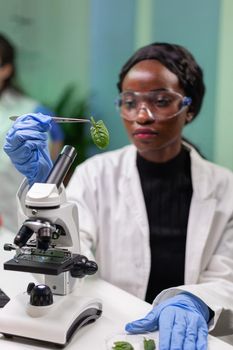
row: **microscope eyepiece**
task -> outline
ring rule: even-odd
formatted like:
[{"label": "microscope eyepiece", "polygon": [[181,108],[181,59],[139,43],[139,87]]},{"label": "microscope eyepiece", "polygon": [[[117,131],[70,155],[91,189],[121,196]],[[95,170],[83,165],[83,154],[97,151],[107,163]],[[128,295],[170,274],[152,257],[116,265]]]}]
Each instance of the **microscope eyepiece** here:
[{"label": "microscope eyepiece", "polygon": [[45,182],[51,184],[56,184],[57,188],[59,188],[72,164],[77,155],[75,148],[69,145],[65,145],[67,146],[64,146],[61,152],[55,162],[53,167],[50,172]]}]

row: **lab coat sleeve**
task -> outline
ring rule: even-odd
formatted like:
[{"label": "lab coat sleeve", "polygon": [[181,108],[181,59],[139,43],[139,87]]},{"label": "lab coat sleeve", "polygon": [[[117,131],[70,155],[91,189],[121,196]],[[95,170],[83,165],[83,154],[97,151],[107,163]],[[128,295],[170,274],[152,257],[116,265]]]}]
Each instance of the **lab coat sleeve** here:
[{"label": "lab coat sleeve", "polygon": [[187,285],[180,286],[176,288],[171,288],[163,291],[154,299],[154,305],[183,291],[187,291],[199,297],[215,312],[214,316],[209,323],[209,330],[213,335],[218,336],[228,335],[233,333],[233,218],[231,217],[222,236],[221,240],[212,257],[205,269],[201,273],[197,284]]},{"label": "lab coat sleeve", "polygon": [[97,230],[98,232],[97,219],[96,194],[95,176],[90,176],[90,170],[88,166],[84,167],[83,165],[79,165],[76,169],[66,189],[67,197],[69,200],[75,202],[78,208],[79,218],[79,231],[80,237],[81,253],[90,259],[95,260],[94,256],[97,239]]}]

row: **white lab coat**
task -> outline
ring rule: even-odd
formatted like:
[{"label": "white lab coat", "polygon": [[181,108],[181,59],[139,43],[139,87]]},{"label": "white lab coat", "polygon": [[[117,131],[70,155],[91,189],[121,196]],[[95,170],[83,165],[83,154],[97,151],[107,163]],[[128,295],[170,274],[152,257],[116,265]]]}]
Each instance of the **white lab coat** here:
[{"label": "white lab coat", "polygon": [[[144,299],[148,282],[150,270],[150,256],[149,229],[145,205],[136,164],[136,148],[131,145],[118,150],[95,156],[86,161],[77,168],[67,188],[67,197],[77,203],[79,212],[82,253],[90,257],[90,249],[94,253],[99,269],[100,277],[139,297]],[[210,325],[210,330],[214,329],[214,335],[221,335],[233,333],[233,304],[233,173],[202,158],[191,146],[190,149],[193,192],[188,223],[185,264],[185,285],[169,289],[159,294],[155,300],[154,304],[178,293],[182,290],[186,290],[198,296],[215,311],[215,316]]]},{"label": "white lab coat", "polygon": [[3,221],[3,225],[16,234],[17,226],[17,216],[16,197],[16,193],[24,177],[18,172],[5,152],[4,153],[3,147],[5,140],[6,134],[13,124],[9,117],[23,114],[35,110],[39,103],[32,99],[21,94],[16,93],[10,89],[6,89],[0,96],[0,166],[0,214],[2,215]]}]

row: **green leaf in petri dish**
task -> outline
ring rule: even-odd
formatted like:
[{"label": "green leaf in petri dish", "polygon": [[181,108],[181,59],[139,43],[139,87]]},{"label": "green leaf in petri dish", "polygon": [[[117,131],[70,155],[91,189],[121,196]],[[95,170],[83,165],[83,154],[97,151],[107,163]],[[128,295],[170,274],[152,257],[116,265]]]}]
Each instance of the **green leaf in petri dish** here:
[{"label": "green leaf in petri dish", "polygon": [[152,339],[147,339],[145,337],[143,342],[144,344],[144,350],[155,350],[156,348],[155,341]]},{"label": "green leaf in petri dish", "polygon": [[116,341],[115,343],[114,341],[114,346],[111,348],[114,350],[134,350],[133,346],[128,342],[124,341]]}]

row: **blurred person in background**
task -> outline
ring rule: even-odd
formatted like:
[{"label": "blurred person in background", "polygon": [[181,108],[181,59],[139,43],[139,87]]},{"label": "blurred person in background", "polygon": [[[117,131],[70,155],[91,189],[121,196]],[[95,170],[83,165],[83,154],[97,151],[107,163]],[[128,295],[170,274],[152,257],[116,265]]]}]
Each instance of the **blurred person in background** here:
[{"label": "blurred person in background", "polygon": [[[5,138],[7,132],[13,123],[9,118],[11,116],[16,116],[31,112],[39,112],[50,115],[54,114],[48,108],[42,105],[37,101],[25,95],[15,83],[16,75],[16,51],[11,41],[5,36],[0,33],[0,184],[1,182],[0,191],[0,213],[4,226],[13,231],[17,230],[16,216],[11,214],[16,213],[16,205],[15,200],[16,192],[22,180],[22,176],[17,172],[3,150],[3,145]],[[62,147],[64,137],[63,132],[60,126],[53,122],[51,128],[49,137],[50,143],[49,141],[50,152],[52,160],[55,160]]]},{"label": "blurred person in background", "polygon": [[[125,63],[119,75],[118,87],[119,95],[116,103],[132,144],[117,150],[94,156],[77,167],[67,187],[67,197],[77,204],[79,212],[81,253],[89,257],[95,257],[99,267],[99,274],[101,278],[153,304],[151,312],[141,319],[127,324],[126,330],[131,333],[142,333],[159,329],[159,350],[206,350],[209,330],[215,335],[224,335],[233,333],[233,176],[232,172],[206,160],[189,143],[182,141],[182,132],[185,125],[192,122],[200,112],[205,91],[202,69],[189,51],[180,45],[165,43],[154,43],[140,49]],[[52,165],[46,146],[47,132],[51,125],[51,117],[39,114],[31,114],[20,117],[8,132],[4,148],[18,170],[26,176],[30,186],[35,182],[45,180]]]}]

